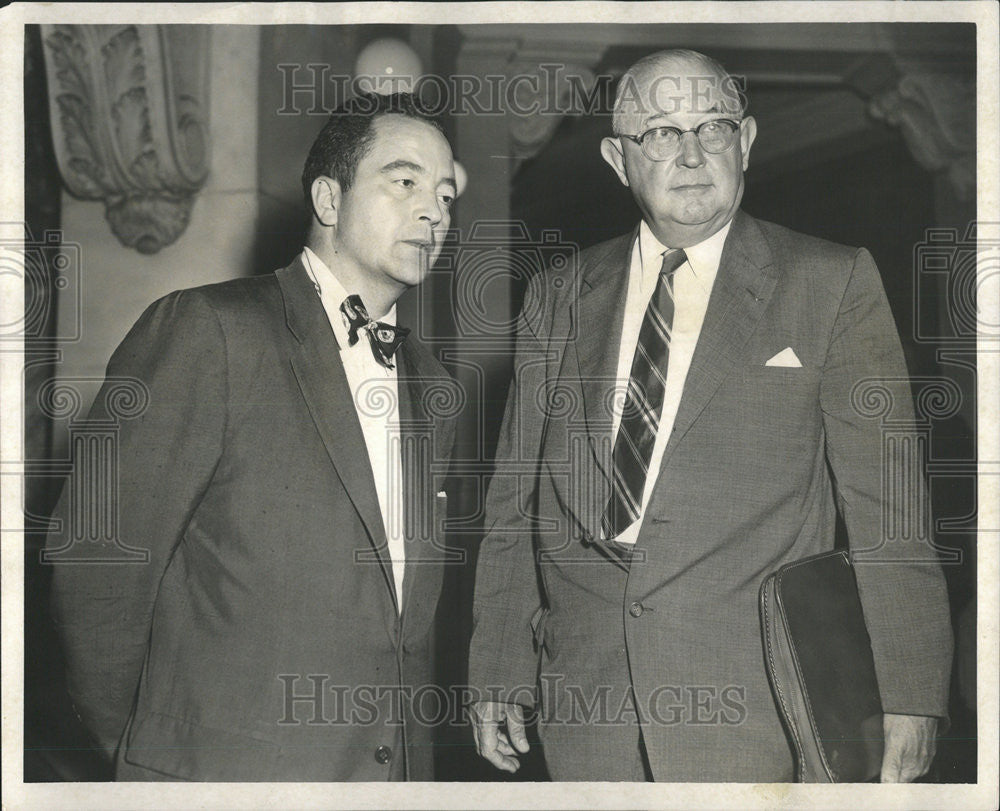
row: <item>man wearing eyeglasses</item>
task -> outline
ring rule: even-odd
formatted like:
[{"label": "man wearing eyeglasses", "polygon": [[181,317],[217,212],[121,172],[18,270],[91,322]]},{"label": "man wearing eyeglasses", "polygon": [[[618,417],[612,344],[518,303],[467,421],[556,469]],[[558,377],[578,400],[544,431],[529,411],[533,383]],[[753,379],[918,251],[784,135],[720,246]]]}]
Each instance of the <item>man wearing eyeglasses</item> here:
[{"label": "man wearing eyeglasses", "polygon": [[885,713],[882,781],[911,781],[929,770],[938,720],[946,711],[952,641],[942,574],[926,542],[884,544],[883,520],[912,520],[908,499],[887,501],[882,482],[900,481],[904,462],[888,456],[884,471],[879,421],[859,414],[851,395],[861,381],[878,380],[903,423],[913,416],[899,340],[877,270],[867,251],[836,245],[751,218],[739,210],[756,127],[734,82],[715,61],[692,51],[667,51],[644,58],[619,83],[612,136],[602,141],[602,156],[631,191],[643,215],[637,230],[583,252],[571,283],[553,269],[532,279],[519,323],[514,376],[486,507],[486,535],[479,552],[469,679],[483,699],[471,706],[479,753],[499,769],[514,772],[527,748],[524,717],[536,709],[547,769],[556,780],[790,781],[796,765],[767,681],[757,608],[758,588],[768,573],[786,563],[833,548],[838,507],[854,551],[866,551],[856,570]]}]

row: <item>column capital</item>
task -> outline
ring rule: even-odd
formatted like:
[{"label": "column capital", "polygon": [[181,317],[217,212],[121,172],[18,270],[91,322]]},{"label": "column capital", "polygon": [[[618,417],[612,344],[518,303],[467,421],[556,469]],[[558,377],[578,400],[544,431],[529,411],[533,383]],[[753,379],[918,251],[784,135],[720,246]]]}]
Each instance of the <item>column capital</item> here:
[{"label": "column capital", "polygon": [[60,173],[70,193],[78,198],[104,201],[108,223],[120,242],[148,255],[175,241],[186,228],[195,197],[207,178],[209,167],[209,122],[208,118],[210,34],[209,26],[133,25],[42,25],[53,141]]},{"label": "column capital", "polygon": [[975,66],[964,52],[945,42],[936,48],[927,43],[915,43],[887,35],[881,49],[854,64],[845,76],[845,83],[867,101],[867,113],[873,118],[898,128],[913,158],[920,166],[946,183],[957,200],[964,203],[973,201],[975,186],[976,121]]},{"label": "column capital", "polygon": [[594,70],[607,49],[604,44],[571,40],[553,40],[550,32],[527,26],[519,27],[516,38],[498,31],[482,31],[476,26],[462,26],[463,41],[457,62],[458,71],[476,71],[480,78],[488,74],[503,74],[503,91],[496,97],[509,135],[511,154],[516,164],[541,152],[566,114],[593,113],[597,100],[595,89],[597,79]]},{"label": "column capital", "polygon": [[939,72],[928,66],[910,62],[899,62],[900,76],[894,84],[874,94],[869,100],[868,110],[873,117],[899,128],[905,142],[915,161],[927,171],[944,176],[958,200],[965,202],[972,200],[975,192],[976,120],[976,103],[974,82],[961,76]]}]

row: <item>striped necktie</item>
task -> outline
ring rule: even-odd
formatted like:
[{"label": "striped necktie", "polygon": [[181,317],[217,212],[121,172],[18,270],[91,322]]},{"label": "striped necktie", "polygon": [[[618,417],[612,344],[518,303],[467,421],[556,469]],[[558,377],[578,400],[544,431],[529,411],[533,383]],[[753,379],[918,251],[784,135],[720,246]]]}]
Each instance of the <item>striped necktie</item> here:
[{"label": "striped necktie", "polygon": [[607,540],[612,540],[639,518],[646,479],[663,404],[668,364],[669,346],[674,313],[673,274],[688,259],[683,250],[665,251],[659,277],[644,316],[633,360],[623,412],[614,447],[612,492],[602,520],[602,529]]}]

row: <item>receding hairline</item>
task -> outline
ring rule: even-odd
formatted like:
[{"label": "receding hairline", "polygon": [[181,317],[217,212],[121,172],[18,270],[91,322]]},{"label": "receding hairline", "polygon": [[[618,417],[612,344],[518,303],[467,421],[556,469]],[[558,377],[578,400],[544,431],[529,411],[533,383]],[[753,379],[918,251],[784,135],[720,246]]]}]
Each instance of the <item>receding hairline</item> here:
[{"label": "receding hairline", "polygon": [[670,49],[652,53],[639,59],[626,71],[626,75],[631,75],[635,78],[654,69],[659,69],[665,66],[693,62],[709,68],[711,72],[716,74],[721,78],[727,78],[729,74],[722,64],[708,55],[688,49]]},{"label": "receding hairline", "polygon": [[[652,53],[638,60],[629,67],[618,82],[612,117],[613,132],[620,133],[622,120],[627,113],[622,112],[621,107],[624,92],[630,83],[637,85],[663,74],[665,68],[676,68],[679,64],[687,68],[693,65],[699,65],[722,81],[727,82],[732,79],[731,75],[719,61],[705,54],[689,49],[670,49]],[[746,112],[741,98],[739,105],[741,116]]]}]

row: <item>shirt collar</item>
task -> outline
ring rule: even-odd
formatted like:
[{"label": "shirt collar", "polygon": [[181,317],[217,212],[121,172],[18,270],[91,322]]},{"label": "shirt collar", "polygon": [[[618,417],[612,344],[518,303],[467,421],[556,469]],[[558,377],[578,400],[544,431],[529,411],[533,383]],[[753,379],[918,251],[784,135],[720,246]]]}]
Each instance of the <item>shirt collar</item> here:
[{"label": "shirt collar", "polygon": [[[719,230],[701,242],[684,249],[690,268],[697,279],[712,282],[718,270],[725,241],[732,224],[732,219]],[[660,242],[652,232],[644,219],[640,224],[639,237],[639,245],[643,274],[650,273],[658,274],[661,266],[663,252],[671,249]]]},{"label": "shirt collar", "polygon": [[[319,294],[339,344],[343,348],[348,348],[348,328],[340,307],[349,294],[333,272],[308,246],[304,246],[302,261],[309,276],[319,289]],[[390,310],[378,321],[392,325],[396,325],[396,307],[394,303]]]}]

